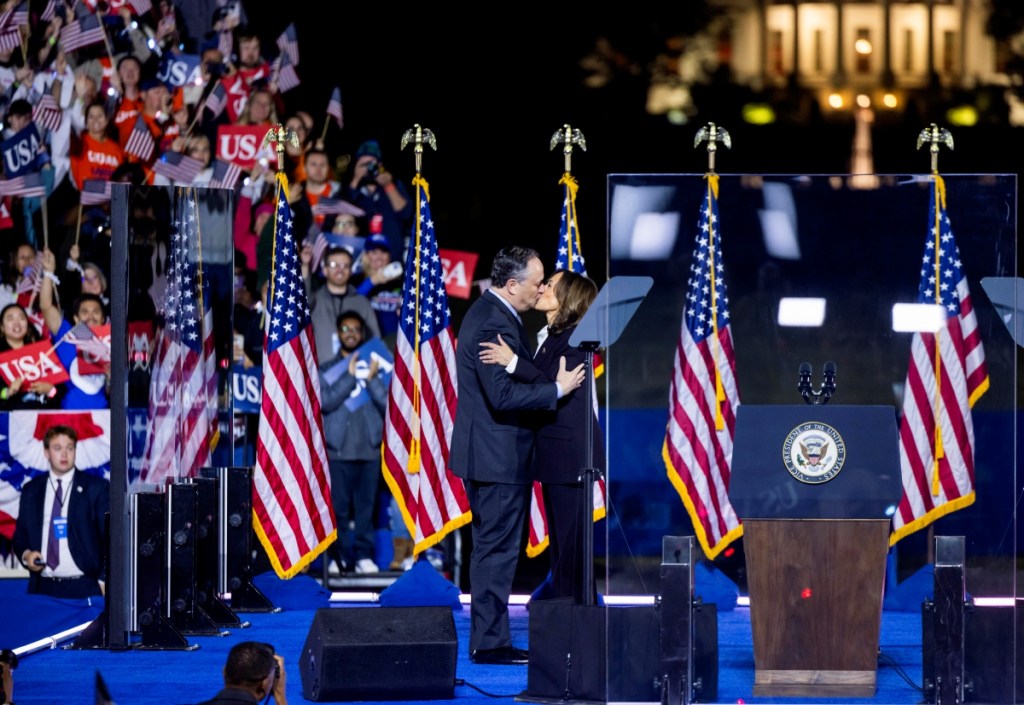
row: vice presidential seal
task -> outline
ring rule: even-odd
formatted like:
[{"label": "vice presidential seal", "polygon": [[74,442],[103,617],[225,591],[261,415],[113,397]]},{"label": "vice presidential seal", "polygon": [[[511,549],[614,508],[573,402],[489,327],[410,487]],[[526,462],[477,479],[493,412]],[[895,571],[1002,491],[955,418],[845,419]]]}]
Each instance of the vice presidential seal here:
[{"label": "vice presidential seal", "polygon": [[783,459],[787,469],[797,480],[810,484],[821,484],[832,480],[841,470],[844,464],[846,451],[845,443],[837,430],[828,424],[813,421],[800,424],[787,435],[783,449]]}]

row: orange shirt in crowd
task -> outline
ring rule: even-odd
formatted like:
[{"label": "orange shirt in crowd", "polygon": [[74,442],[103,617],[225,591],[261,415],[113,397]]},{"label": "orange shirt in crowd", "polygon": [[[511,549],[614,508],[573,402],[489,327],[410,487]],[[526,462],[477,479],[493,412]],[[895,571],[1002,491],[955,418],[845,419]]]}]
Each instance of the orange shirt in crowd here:
[{"label": "orange shirt in crowd", "polygon": [[[315,206],[321,198],[330,197],[332,189],[331,183],[325,183],[319,190],[315,192],[309,189],[308,184],[303,190],[311,208]],[[314,215],[313,217],[317,226],[322,226],[325,219],[325,215]]]},{"label": "orange shirt in crowd", "polygon": [[131,99],[127,97],[123,97],[114,118],[114,122],[118,133],[119,142],[122,147],[126,144],[136,122],[138,114],[143,110],[143,101],[141,96],[137,99]]},{"label": "orange shirt in crowd", "polygon": [[114,171],[124,160],[124,155],[120,146],[110,138],[100,142],[87,133],[82,133],[81,138],[82,146],[80,154],[71,156],[71,172],[75,183],[80,190],[86,179],[109,180]]}]

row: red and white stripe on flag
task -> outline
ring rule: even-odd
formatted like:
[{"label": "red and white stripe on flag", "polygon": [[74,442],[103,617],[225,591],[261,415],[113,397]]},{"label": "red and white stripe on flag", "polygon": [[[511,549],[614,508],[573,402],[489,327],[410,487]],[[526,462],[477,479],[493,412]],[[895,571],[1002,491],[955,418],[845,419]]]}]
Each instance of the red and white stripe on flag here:
[{"label": "red and white stripe on flag", "polygon": [[291,209],[287,201],[288,183],[285,174],[277,175],[277,200],[270,290],[268,296],[269,317],[264,344],[264,377],[257,439],[253,497],[254,527],[278,576],[289,579],[311,562],[336,539],[336,527],[331,498],[329,469],[322,421],[317,357],[313,340],[309,306],[306,298],[292,225]]},{"label": "red and white stripe on flag", "polygon": [[447,297],[427,194],[427,182],[418,175],[413,182],[418,209],[406,262],[402,312],[396,344],[395,366],[390,386],[382,451],[382,471],[414,542],[414,553],[419,554],[471,520],[469,504],[462,481],[448,470],[448,458],[457,402],[457,386],[454,343]]},{"label": "red and white stripe on flag", "polygon": [[935,333],[915,333],[912,340],[900,422],[900,450],[903,487],[903,497],[893,517],[890,545],[952,512],[972,504],[975,499],[974,466],[974,434],[971,408],[990,386],[978,324],[960,255],[946,210],[944,180],[934,175],[928,226],[917,303],[941,305],[947,315],[945,325]]},{"label": "red and white stripe on flag", "polygon": [[[527,555],[532,558],[542,554],[549,544],[550,540],[545,509],[543,499],[542,483],[534,481],[531,490],[531,499],[529,519],[529,529],[528,544],[526,550]],[[606,487],[604,479],[600,479],[593,484],[593,521],[598,521],[606,516]]]},{"label": "red and white stripe on flag", "polygon": [[736,412],[740,403],[735,373],[735,359],[728,314],[728,301],[722,260],[717,201],[718,177],[709,174],[705,199],[701,206],[690,278],[680,337],[675,354],[669,401],[669,415],[663,452],[668,477],[684,502],[700,544],[709,559],[714,558],[731,542],[742,535],[742,526],[728,498]]}]

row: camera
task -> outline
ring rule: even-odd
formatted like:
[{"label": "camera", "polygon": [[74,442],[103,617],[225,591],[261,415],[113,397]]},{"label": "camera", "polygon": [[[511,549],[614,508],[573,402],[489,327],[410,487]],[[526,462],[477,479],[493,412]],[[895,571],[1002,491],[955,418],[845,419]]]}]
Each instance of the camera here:
[{"label": "camera", "polygon": [[374,160],[366,164],[367,176],[375,180],[380,173],[381,169],[379,161]]}]

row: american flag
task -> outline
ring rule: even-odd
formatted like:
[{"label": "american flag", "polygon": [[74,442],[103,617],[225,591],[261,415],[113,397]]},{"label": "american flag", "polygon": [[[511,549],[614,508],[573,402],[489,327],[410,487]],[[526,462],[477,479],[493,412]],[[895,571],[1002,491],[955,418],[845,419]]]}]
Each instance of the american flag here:
[{"label": "american flag", "polygon": [[299,50],[295,25],[291,22],[277,39],[277,45],[283,55],[287,55],[291,64],[296,65],[300,64],[299,55]]},{"label": "american flag", "polygon": [[228,60],[231,56],[233,52],[234,42],[234,33],[230,30],[221,30],[218,34],[218,49],[225,60]]},{"label": "american flag", "polygon": [[344,237],[333,233],[320,231],[317,234],[313,244],[311,263],[311,271],[319,271],[321,259],[328,248],[338,246],[345,247],[345,242]]},{"label": "american flag", "polygon": [[300,85],[301,82],[295,70],[295,64],[292,62],[287,54],[282,54],[275,62],[273,67],[274,81],[277,85],[280,93],[284,93],[293,89]]},{"label": "american flag", "polygon": [[204,104],[204,108],[211,113],[211,118],[216,119],[223,112],[227,104],[227,92],[222,82],[218,79],[217,83],[207,96]]},{"label": "american flag", "polygon": [[938,518],[974,503],[974,435],[971,407],[990,387],[987,367],[976,316],[959,252],[947,212],[944,180],[936,174],[930,200],[929,217],[917,303],[942,305],[946,313],[945,325],[934,333],[915,333],[912,340],[900,425],[900,450],[903,485],[903,496],[894,516],[890,544],[932,523]]},{"label": "american flag", "polygon": [[103,28],[98,18],[91,14],[79,19],[71,21],[60,30],[60,40],[65,52],[72,52],[90,45],[103,42],[105,37]]},{"label": "american flag", "polygon": [[331,95],[326,112],[328,116],[333,116],[340,130],[344,127],[343,114],[341,99],[341,93],[340,88],[335,87]]},{"label": "american flag", "polygon": [[140,16],[144,15],[152,10],[151,0],[129,0],[128,3],[131,7],[135,15]]},{"label": "american flag", "polygon": [[152,157],[156,147],[153,136],[141,114],[140,113],[124,147],[125,153],[133,156],[147,163]]},{"label": "american flag", "polygon": [[213,170],[209,186],[216,188],[234,189],[241,174],[241,168],[232,162],[215,159],[212,166]]},{"label": "american flag", "polygon": [[342,199],[338,199],[326,197],[320,197],[311,209],[314,215],[333,215],[350,214],[359,217],[365,215],[365,211]]},{"label": "american flag", "polygon": [[[565,186],[558,249],[554,270],[574,271],[587,277],[587,272],[581,248],[576,213],[576,196],[578,189],[578,184],[573,176],[566,171],[559,183]],[[549,543],[549,536],[541,482],[534,482],[532,486],[528,541],[526,552],[528,556],[535,557],[544,551]],[[596,521],[606,516],[606,487],[603,477],[595,483],[593,488],[594,500],[594,520]],[[603,364],[600,353],[594,353],[593,361],[595,378],[603,372]],[[595,414],[597,409],[595,396]]]},{"label": "american flag", "polygon": [[450,532],[472,520],[463,482],[448,471],[448,459],[457,401],[456,363],[448,302],[429,203],[427,182],[418,174],[413,181],[418,208],[408,254],[394,369],[389,391],[382,462],[384,476],[402,512],[403,519],[413,538],[416,554],[439,542]]},{"label": "american flag", "polygon": [[43,11],[40,16],[40,19],[45,22],[50,22],[55,18],[57,4],[63,0],[48,0],[48,1]]},{"label": "american flag", "polygon": [[53,131],[58,129],[61,125],[63,114],[61,109],[53,95],[48,93],[43,95],[33,108],[32,117],[34,122],[45,127],[49,130]]},{"label": "american flag", "polygon": [[185,185],[190,184],[203,167],[203,162],[199,160],[177,152],[165,152],[153,165],[154,172],[170,180]]},{"label": "american flag", "polygon": [[80,193],[80,205],[87,206],[101,205],[111,200],[111,181],[92,179],[87,179],[83,183]]},{"label": "american flag", "polygon": [[309,308],[300,268],[290,206],[287,201],[288,181],[282,172],[277,177],[277,204],[268,306],[270,312],[264,345],[264,377],[256,452],[253,499],[256,522],[254,527],[278,575],[283,578],[291,578],[324,551],[336,538],[336,525],[332,507],[328,463],[321,415],[318,367]]},{"label": "american flag", "polygon": [[195,189],[177,188],[174,199],[174,228],[167,266],[167,285],[163,304],[164,328],[156,344],[150,387],[145,458],[140,481],[162,484],[169,479],[195,477],[201,467],[208,464],[218,437],[217,397],[217,378],[211,298],[200,255],[201,251],[199,213]]},{"label": "american flag", "polygon": [[11,17],[11,24],[17,26],[29,24],[29,18],[28,1],[26,0],[16,7]]},{"label": "american flag", "polygon": [[46,197],[46,188],[40,172],[31,172],[20,176],[8,179],[0,180],[0,197],[9,196],[32,197],[37,198]]},{"label": "american flag", "polygon": [[735,375],[735,363],[722,256],[718,212],[718,176],[708,174],[706,195],[700,211],[681,332],[675,355],[673,377],[670,387],[669,412],[663,456],[669,479],[682,498],[702,547],[709,558],[713,558],[731,542],[742,535],[742,527],[727,496],[729,484],[736,411],[740,403]]},{"label": "american flag", "polygon": [[0,50],[12,50],[21,46],[21,36],[19,27],[12,23],[10,25],[0,30]]},{"label": "american flag", "polygon": [[98,361],[111,361],[111,346],[101,338],[84,322],[79,322],[67,333],[66,340],[77,347],[79,351],[90,355]]}]

